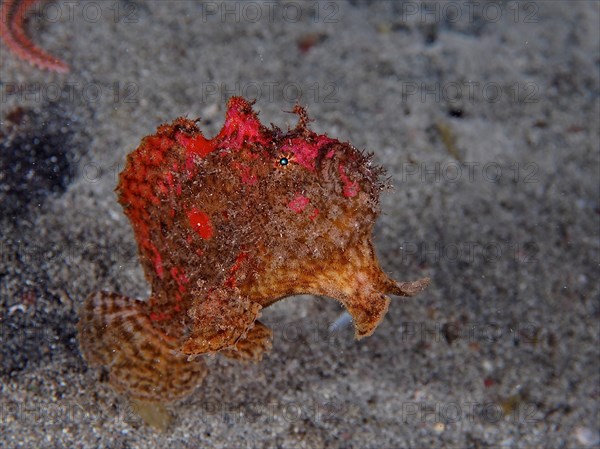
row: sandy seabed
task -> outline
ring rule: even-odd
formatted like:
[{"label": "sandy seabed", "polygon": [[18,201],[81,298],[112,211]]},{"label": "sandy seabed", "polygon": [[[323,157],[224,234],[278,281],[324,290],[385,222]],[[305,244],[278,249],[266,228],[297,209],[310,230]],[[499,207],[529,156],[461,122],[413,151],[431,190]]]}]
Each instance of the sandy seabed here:
[{"label": "sandy seabed", "polygon": [[[68,75],[43,72],[16,59],[0,45],[0,206],[1,214],[0,303],[0,446],[8,448],[375,448],[599,448],[599,315],[600,143],[599,128],[600,3],[594,1],[500,2],[202,2],[176,1],[121,1],[43,2],[26,26],[34,41],[72,66]],[[387,317],[373,336],[356,343],[350,326],[328,333],[341,310],[336,301],[307,297],[290,298],[264,311],[263,320],[274,329],[274,350],[258,365],[244,365],[217,357],[209,358],[210,373],[197,393],[173,406],[174,425],[163,434],[145,425],[96,370],[88,369],[79,352],[75,330],[78,308],[89,292],[104,289],[146,298],[149,290],[137,261],[133,234],[112,191],[127,154],[159,124],[179,116],[201,117],[200,126],[211,137],[221,128],[226,100],[234,94],[254,98],[263,122],[294,126],[296,117],[287,113],[297,100],[307,107],[315,130],[374,152],[376,162],[386,167],[395,189],[384,193],[374,239],[384,269],[399,280],[430,276],[433,284],[416,299],[393,298]]]}]

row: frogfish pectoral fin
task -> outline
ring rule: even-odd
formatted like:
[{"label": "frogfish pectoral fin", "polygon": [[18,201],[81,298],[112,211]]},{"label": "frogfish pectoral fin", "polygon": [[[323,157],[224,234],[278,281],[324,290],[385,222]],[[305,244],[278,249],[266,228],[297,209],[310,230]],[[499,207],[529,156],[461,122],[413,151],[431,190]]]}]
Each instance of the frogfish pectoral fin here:
[{"label": "frogfish pectoral fin", "polygon": [[[390,299],[387,294],[402,296],[414,296],[429,285],[429,279],[425,278],[412,282],[397,282],[389,278],[381,271],[369,273],[362,272],[356,273],[352,282],[346,282],[337,293],[333,292],[329,295],[339,300],[346,308],[352,317],[354,323],[356,340],[372,335],[377,327],[383,320],[388,309]],[[373,278],[375,282],[368,282]]]},{"label": "frogfish pectoral fin", "polygon": [[356,339],[360,339],[364,337],[372,335],[377,327],[383,319],[388,309],[390,298],[383,294],[374,292],[372,296],[365,296],[357,295],[341,299],[342,304],[344,305],[352,317],[355,328],[355,335]]},{"label": "frogfish pectoral fin", "polygon": [[253,327],[249,329],[245,336],[239,339],[233,348],[221,351],[221,354],[233,359],[256,362],[260,361],[265,353],[270,351],[272,347],[272,331],[269,327],[256,320]]},{"label": "frogfish pectoral fin", "polygon": [[[372,284],[365,282],[358,281],[353,284],[348,282],[339,292],[333,292],[327,295],[338,299],[346,308],[352,317],[355,328],[355,337],[358,339],[372,335],[377,327],[383,320],[388,309],[390,299],[386,294],[392,294],[400,296],[413,296],[428,286],[429,282],[428,277],[417,281],[398,283],[386,277],[385,282]],[[363,273],[357,276],[358,279],[369,279]],[[352,291],[347,291],[349,286]]]},{"label": "frogfish pectoral fin", "polygon": [[391,294],[401,296],[414,296],[428,286],[429,279],[425,278],[412,282],[398,282],[388,277],[380,267],[370,243],[366,242],[358,245],[354,248],[348,248],[341,259],[335,260],[326,268],[324,267],[313,276],[318,280],[311,286],[311,293],[332,297],[340,301],[346,308],[352,317],[355,327],[355,337],[359,339],[371,335],[383,319],[388,309],[390,298],[386,295]]},{"label": "frogfish pectoral fin", "polygon": [[241,296],[237,288],[216,289],[193,306],[188,314],[194,319],[194,329],[191,335],[180,349],[184,354],[193,355],[220,351],[227,349],[235,349],[236,344],[245,338],[253,328],[262,308],[259,304]]},{"label": "frogfish pectoral fin", "polygon": [[90,295],[80,310],[80,319],[78,324],[79,340],[82,354],[89,364],[104,366],[109,370],[109,381],[116,390],[126,394],[133,400],[148,402],[171,402],[190,393],[199,384],[206,374],[206,367],[199,361],[188,361],[188,357],[178,351],[178,343],[155,328],[147,314],[146,302],[107,292],[98,292]]},{"label": "frogfish pectoral fin", "polygon": [[410,297],[414,296],[424,290],[430,283],[430,278],[422,278],[416,281],[406,282],[398,282],[388,278],[384,285],[387,293],[399,296]]}]

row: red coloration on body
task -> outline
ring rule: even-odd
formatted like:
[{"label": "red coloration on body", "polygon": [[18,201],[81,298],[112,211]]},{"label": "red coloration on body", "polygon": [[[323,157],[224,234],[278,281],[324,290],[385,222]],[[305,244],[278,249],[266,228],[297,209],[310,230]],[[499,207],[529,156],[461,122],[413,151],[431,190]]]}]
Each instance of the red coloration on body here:
[{"label": "red coloration on body", "polygon": [[190,137],[184,133],[182,131],[176,135],[176,141],[184,147],[185,147],[189,155],[194,155],[200,157],[204,157],[214,150],[214,146],[212,145],[210,140],[208,140],[201,135],[195,135],[194,137]]},{"label": "red coloration on body", "polygon": [[349,197],[355,197],[358,193],[358,186],[356,182],[349,179],[345,172],[343,164],[340,163],[338,167],[339,175],[343,183],[343,192],[344,196]]},{"label": "red coloration on body", "polygon": [[256,114],[249,113],[247,101],[239,97],[234,97],[229,100],[225,123],[220,132],[214,140],[220,143],[220,146],[230,148],[234,150],[241,150],[247,145],[257,144],[262,145],[269,145],[269,138],[264,127],[260,122]]},{"label": "red coloration on body", "polygon": [[39,0],[4,0],[0,8],[0,38],[6,46],[10,52],[19,58],[41,69],[62,73],[70,72],[67,64],[59,59],[51,55],[35,45],[27,36],[24,30],[24,22],[26,17],[30,12]]},{"label": "red coloration on body", "polygon": [[[186,290],[185,284],[187,284],[188,280],[185,274],[184,270],[179,267],[173,267],[170,272],[174,280],[177,282],[180,293],[184,293]],[[175,298],[177,301],[181,300],[181,296],[175,293]]]},{"label": "red coloration on body", "polygon": [[213,228],[209,216],[204,212],[195,208],[194,208],[187,212],[187,216],[191,226],[203,239],[210,239],[213,235]]},{"label": "red coloration on body", "polygon": [[229,278],[225,281],[225,285],[229,287],[235,287],[237,281],[236,276],[236,272],[242,267],[242,263],[249,257],[249,253],[245,251],[239,253],[232,267],[230,268],[229,273],[230,274]]},{"label": "red coloration on body", "polygon": [[153,254],[152,258],[153,264],[154,269],[159,278],[162,279],[164,273],[161,254],[158,251],[155,246],[145,241],[143,242],[144,247],[149,247]]},{"label": "red coloration on body", "polygon": [[297,213],[299,213],[303,211],[310,202],[310,199],[302,195],[296,195],[288,204],[288,208]]},{"label": "red coloration on body", "polygon": [[243,184],[250,186],[254,186],[258,180],[256,176],[252,171],[251,167],[247,165],[235,162],[236,163],[232,163],[232,167],[236,168],[239,172],[240,177]]},{"label": "red coloration on body", "polygon": [[[321,149],[335,142],[334,140],[322,135],[320,135],[308,141],[302,137],[291,139],[282,147],[282,152],[292,154],[295,162],[312,171],[316,170],[315,164],[318,156]],[[325,157],[329,158],[333,157],[333,150],[330,150]]]},{"label": "red coloration on body", "polygon": [[143,301],[108,292],[92,293],[80,310],[79,339],[83,355],[90,364],[108,367],[112,386],[134,399],[149,402],[169,402],[189,394],[200,382],[206,371],[201,358],[191,356],[217,352],[236,359],[259,360],[271,347],[272,331],[258,321],[260,310],[285,297],[302,293],[331,297],[341,302],[353,317],[357,339],[371,335],[384,318],[390,301],[388,294],[411,297],[427,287],[428,278],[412,282],[395,282],[380,268],[371,241],[372,228],[379,213],[379,194],[385,186],[380,180],[383,171],[371,163],[371,159],[351,145],[310,131],[305,110],[298,106],[293,110],[301,117],[295,128],[286,131],[262,125],[250,102],[236,96],[229,101],[225,122],[217,136],[208,141],[193,121],[182,117],[159,127],[154,135],[143,138],[138,148],[129,155],[117,188],[118,198],[133,228],[145,276],[152,288],[150,299]]},{"label": "red coloration on body", "polygon": [[155,321],[162,321],[169,320],[173,317],[169,314],[164,312],[160,313],[154,312],[150,312],[149,316],[150,320]]}]

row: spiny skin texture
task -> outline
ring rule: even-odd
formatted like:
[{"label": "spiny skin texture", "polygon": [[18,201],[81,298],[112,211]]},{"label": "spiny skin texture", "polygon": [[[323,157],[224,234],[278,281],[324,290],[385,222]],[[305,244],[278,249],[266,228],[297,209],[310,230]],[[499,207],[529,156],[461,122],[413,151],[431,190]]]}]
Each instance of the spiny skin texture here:
[{"label": "spiny skin texture", "polygon": [[371,242],[372,227],[379,212],[382,171],[352,145],[309,131],[307,113],[297,105],[294,111],[301,117],[296,127],[288,131],[263,127],[249,102],[236,96],[229,101],[225,124],[217,136],[208,141],[190,119],[178,118],[172,124],[159,126],[156,134],[143,139],[138,149],[129,155],[117,189],[120,202],[133,227],[145,275],[153,288],[149,301],[141,301],[106,292],[92,294],[83,306],[79,327],[79,338],[82,351],[89,364],[109,367],[112,386],[133,398],[151,402],[168,402],[186,395],[205,376],[201,360],[190,356],[219,351],[231,357],[258,361],[271,347],[272,332],[258,321],[260,310],[287,296],[306,293],[338,299],[352,315],[358,339],[372,334],[385,315],[390,301],[386,294],[412,296],[426,287],[429,279],[403,283],[392,280],[380,269]]}]

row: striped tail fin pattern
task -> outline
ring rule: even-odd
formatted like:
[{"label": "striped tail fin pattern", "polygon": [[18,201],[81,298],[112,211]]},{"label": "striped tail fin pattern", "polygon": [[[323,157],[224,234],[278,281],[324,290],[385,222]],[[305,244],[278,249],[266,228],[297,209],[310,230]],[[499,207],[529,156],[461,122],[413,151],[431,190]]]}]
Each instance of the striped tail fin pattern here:
[{"label": "striped tail fin pattern", "polygon": [[146,302],[129,298],[115,293],[105,292],[97,292],[90,295],[85,302],[80,313],[80,320],[78,325],[80,346],[85,359],[91,365],[99,365],[107,367],[110,371],[109,378],[113,387],[136,401],[168,403],[187,395],[195,389],[206,375],[207,369],[200,359],[188,361],[188,356],[179,352],[180,344],[177,340],[164,334],[154,327],[146,312]]}]

